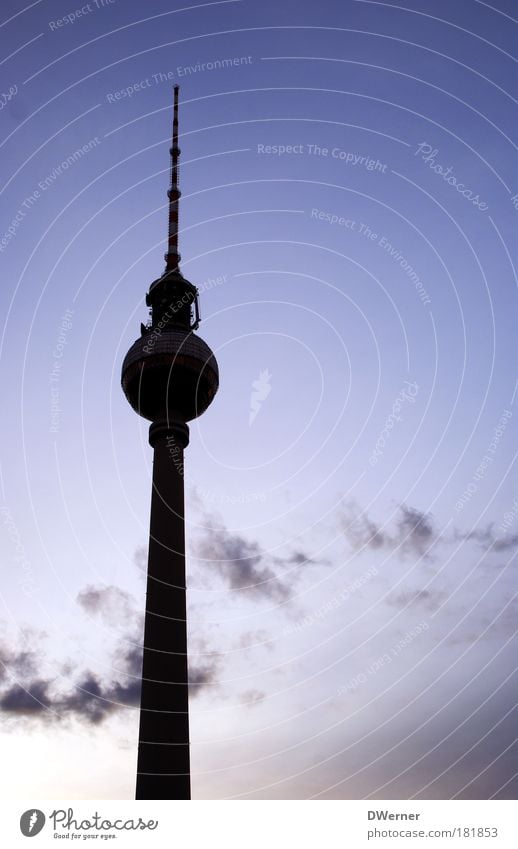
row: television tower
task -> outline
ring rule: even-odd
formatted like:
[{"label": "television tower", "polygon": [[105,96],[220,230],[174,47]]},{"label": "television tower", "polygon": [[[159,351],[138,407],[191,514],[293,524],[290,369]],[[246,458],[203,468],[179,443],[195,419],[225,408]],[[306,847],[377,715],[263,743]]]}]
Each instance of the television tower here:
[{"label": "television tower", "polygon": [[141,701],[136,793],[136,799],[190,799],[190,777],[186,601],[183,454],[189,440],[188,422],[203,413],[213,400],[219,385],[218,365],[213,353],[203,340],[193,332],[199,325],[198,290],[180,273],[178,243],[179,203],[178,86],[175,86],[169,198],[168,246],[164,274],[152,283],[146,296],[146,305],[150,307],[151,321],[141,327],[141,337],[130,347],[122,366],[122,388],[132,408],[150,422],[149,441],[154,451]]}]

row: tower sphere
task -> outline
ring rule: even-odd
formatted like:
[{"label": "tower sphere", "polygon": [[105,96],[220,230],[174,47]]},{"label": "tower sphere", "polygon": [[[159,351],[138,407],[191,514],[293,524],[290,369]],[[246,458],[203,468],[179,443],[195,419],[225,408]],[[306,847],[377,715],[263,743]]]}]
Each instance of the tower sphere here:
[{"label": "tower sphere", "polygon": [[166,267],[162,275],[153,281],[146,296],[146,304],[150,308],[151,320],[146,326],[141,325],[141,336],[130,348],[123,362],[121,380],[123,390],[131,406],[137,413],[155,424],[173,422],[185,424],[203,413],[213,400],[219,386],[219,373],[215,356],[207,344],[194,333],[200,321],[197,288],[183,276],[180,270],[180,255],[178,247],[180,188],[179,183],[178,106],[178,86],[174,86],[174,111],[172,144],[170,149],[171,161],[171,182],[169,190],[168,248],[165,255]]},{"label": "tower sphere", "polygon": [[152,422],[174,419],[187,422],[201,415],[211,403],[219,387],[219,370],[214,354],[206,343],[198,336],[192,332],[177,328],[150,332],[141,337],[130,347],[122,366],[122,388],[132,408],[140,415]]}]

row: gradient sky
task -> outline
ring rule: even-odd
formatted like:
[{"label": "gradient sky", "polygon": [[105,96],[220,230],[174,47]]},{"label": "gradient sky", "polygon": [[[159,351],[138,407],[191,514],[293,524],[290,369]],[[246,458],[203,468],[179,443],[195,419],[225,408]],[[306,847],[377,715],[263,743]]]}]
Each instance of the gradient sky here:
[{"label": "gradient sky", "polygon": [[182,271],[201,289],[202,336],[217,354],[222,384],[212,407],[192,426],[186,466],[193,798],[516,798],[516,552],[518,544],[516,318],[516,59],[516,3],[440,0],[283,2],[241,0],[185,5],[162,0],[86,3],[7,0],[2,5],[1,211],[3,443],[1,478],[0,736],[2,797],[133,798],[136,763],[139,665],[151,483],[148,425],[131,411],[120,389],[121,360],[147,317],[144,293],[163,269],[173,83],[180,83]]}]

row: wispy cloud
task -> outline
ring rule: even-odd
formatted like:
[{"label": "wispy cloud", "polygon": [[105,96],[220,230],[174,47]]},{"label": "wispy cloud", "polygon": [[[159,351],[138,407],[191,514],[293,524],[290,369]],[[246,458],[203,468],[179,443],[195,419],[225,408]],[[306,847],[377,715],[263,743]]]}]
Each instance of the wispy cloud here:
[{"label": "wispy cloud", "polygon": [[191,695],[195,696],[200,695],[201,691],[213,685],[217,682],[220,665],[220,659],[215,657],[197,665],[189,664],[189,688]]},{"label": "wispy cloud", "polygon": [[263,701],[266,695],[264,691],[256,689],[248,689],[250,690],[243,691],[240,695],[240,700],[242,704],[248,707],[253,707]]},{"label": "wispy cloud", "polygon": [[463,531],[454,527],[449,530],[447,534],[440,535],[436,529],[432,515],[405,504],[399,506],[394,521],[390,527],[382,526],[372,519],[352,498],[344,504],[341,512],[340,521],[347,541],[355,551],[368,550],[373,551],[385,549],[396,552],[405,558],[418,556],[428,560],[434,559],[438,544],[444,546],[465,542],[472,542],[488,552],[503,553],[518,548],[518,533],[501,536],[496,536],[493,524],[469,531]]},{"label": "wispy cloud", "polygon": [[510,551],[518,547],[518,534],[511,534],[501,537],[496,536],[494,532],[494,525],[490,524],[484,529],[476,529],[467,533],[463,533],[457,530],[454,531],[453,537],[453,541],[473,541],[483,549],[490,549],[496,552],[501,552]]},{"label": "wispy cloud", "polygon": [[426,589],[415,589],[411,590],[404,590],[400,592],[389,595],[386,601],[392,606],[400,608],[405,608],[418,605],[431,612],[437,611],[448,597],[448,594],[442,591],[437,591]]},{"label": "wispy cloud", "polygon": [[109,624],[122,624],[134,619],[136,615],[135,600],[129,593],[114,585],[88,585],[78,593],[76,600],[80,607],[90,615],[99,617]]},{"label": "wispy cloud", "polygon": [[30,631],[26,631],[23,636],[24,647],[11,646],[5,641],[0,644],[0,682],[9,676],[26,678],[30,676],[35,676],[40,664],[40,651],[32,647],[27,647],[27,643],[33,638],[35,647],[41,640],[42,634],[35,634]]},{"label": "wispy cloud", "polygon": [[394,528],[386,530],[369,517],[368,513],[360,508],[354,500],[350,500],[344,506],[340,517],[345,536],[350,545],[356,550],[377,550],[384,549],[397,550],[403,557],[412,556],[430,556],[430,550],[436,539],[436,533],[431,516],[405,504],[399,506]]},{"label": "wispy cloud", "polygon": [[397,530],[394,540],[394,544],[408,554],[417,554],[421,556],[425,555],[434,541],[436,535],[430,514],[425,514],[414,508],[402,504],[399,509],[399,516],[397,524]]},{"label": "wispy cloud", "polygon": [[134,563],[138,571],[141,578],[145,579],[147,574],[148,550],[147,546],[142,545],[137,547],[134,553],[133,558]]},{"label": "wispy cloud", "polygon": [[[196,558],[210,565],[227,584],[230,589],[245,594],[250,600],[265,599],[279,603],[285,602],[290,598],[294,581],[298,578],[297,566],[314,563],[310,556],[298,550],[284,558],[271,555],[263,550],[256,541],[247,540],[243,535],[228,530],[221,519],[213,515],[204,515],[202,522],[203,530],[199,532],[193,546]],[[289,580],[280,573],[282,569],[289,571]]]}]

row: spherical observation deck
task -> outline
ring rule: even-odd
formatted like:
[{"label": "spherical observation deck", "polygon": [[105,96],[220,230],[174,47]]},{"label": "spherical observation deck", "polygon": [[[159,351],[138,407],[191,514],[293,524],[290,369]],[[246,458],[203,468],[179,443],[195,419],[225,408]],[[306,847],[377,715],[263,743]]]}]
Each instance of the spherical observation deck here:
[{"label": "spherical observation deck", "polygon": [[206,343],[194,333],[180,329],[155,330],[151,328],[131,346],[123,362],[121,381],[123,390],[131,406],[137,413],[150,421],[155,422],[171,419],[187,422],[201,415],[211,403],[219,387],[219,370],[214,354]]}]

